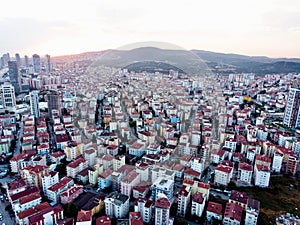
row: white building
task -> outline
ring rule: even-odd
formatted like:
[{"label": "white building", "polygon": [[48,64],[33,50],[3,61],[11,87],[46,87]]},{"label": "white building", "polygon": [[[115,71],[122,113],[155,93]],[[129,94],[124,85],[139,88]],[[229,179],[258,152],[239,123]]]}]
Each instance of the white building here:
[{"label": "white building", "polygon": [[174,180],[175,178],[175,171],[167,169],[160,167],[156,167],[152,169],[152,175],[151,179],[152,183],[156,181],[158,178],[162,178],[162,177],[167,179]]},{"label": "white building", "polygon": [[289,127],[295,128],[300,126],[300,114],[299,105],[300,93],[300,89],[292,88],[290,88],[287,102],[286,104],[284,117],[283,124]]},{"label": "white building", "polygon": [[118,171],[122,166],[126,164],[125,161],[125,157],[126,159],[125,155],[117,155],[119,156],[115,156],[115,158],[113,160],[113,169],[114,171]]},{"label": "white building", "polygon": [[192,197],[192,200],[191,215],[197,215],[195,216],[200,217],[202,216],[205,205],[205,199],[203,194],[199,192],[195,193]]},{"label": "white building", "polygon": [[67,176],[70,177],[74,178],[76,177],[78,173],[87,168],[88,168],[88,161],[83,158],[84,157],[80,157],[78,158],[72,162],[70,163],[66,166],[67,172]]},{"label": "white building", "polygon": [[296,140],[293,142],[292,149],[294,153],[295,153],[297,157],[300,157],[300,140]]},{"label": "white building", "polygon": [[170,211],[170,203],[168,199],[163,197],[161,198],[159,198],[155,203],[155,225],[169,225]]},{"label": "white building", "polygon": [[229,166],[222,165],[218,165],[215,169],[215,178],[214,182],[216,185],[220,185],[227,186],[231,180],[233,173],[233,168]]},{"label": "white building", "polygon": [[247,184],[251,184],[252,177],[253,171],[253,167],[250,165],[246,163],[241,163],[239,164],[238,173],[238,180]]},{"label": "white building", "polygon": [[234,153],[236,149],[236,147],[237,141],[234,139],[230,138],[226,138],[225,141],[225,147],[227,147],[231,148]]},{"label": "white building", "polygon": [[184,186],[184,184],[178,194],[178,202],[177,215],[182,216],[180,217],[185,217],[188,208],[189,202],[190,204],[191,192],[191,187],[189,186]]},{"label": "white building", "polygon": [[42,188],[45,195],[47,196],[47,194],[48,188],[58,182],[59,180],[58,172],[54,171],[50,171],[49,173],[44,175],[43,177],[42,175]]},{"label": "white building", "polygon": [[36,118],[40,117],[39,100],[39,95],[38,97],[39,91],[33,91],[31,92],[30,93],[30,106],[31,114]]},{"label": "white building", "polygon": [[263,187],[265,188],[269,186],[270,176],[270,170],[268,166],[259,165],[255,164],[254,169],[254,185],[256,186]]},{"label": "white building", "polygon": [[133,189],[136,185],[140,183],[140,174],[136,172],[132,171],[131,170],[121,181],[121,193],[130,197],[132,193]]},{"label": "white building", "polygon": [[162,194],[164,194],[168,199],[170,202],[173,198],[174,188],[174,180],[172,180],[166,179],[162,177],[160,177],[155,181],[151,187],[152,191],[152,196],[153,196],[155,200],[157,200],[159,195]]},{"label": "white building", "polygon": [[141,181],[148,181],[149,179],[149,165],[147,163],[141,162],[139,162],[135,164],[135,166],[136,172],[137,172],[141,175],[140,178],[141,176]]},{"label": "white building", "polygon": [[53,185],[48,188],[47,193],[47,198],[51,201],[55,203],[57,203],[59,199],[60,194],[64,191],[66,190],[74,184],[74,182],[72,178],[65,177]]},{"label": "white building", "polygon": [[114,193],[111,193],[107,196],[106,197],[104,201],[105,205],[105,212],[107,216],[118,218],[125,218],[129,211],[129,197],[125,195],[121,194],[117,192],[112,192]]},{"label": "white building", "polygon": [[200,173],[201,175],[204,169],[205,163],[205,161],[204,160],[200,158],[195,157],[191,160],[190,164],[191,162],[191,169],[192,169]]},{"label": "white building", "polygon": [[260,202],[256,200],[252,199],[248,199],[246,211],[245,224],[246,225],[256,225],[260,209]]},{"label": "white building", "polygon": [[1,87],[1,92],[2,102],[3,108],[12,108],[16,106],[16,102],[14,86],[10,84],[3,84]]},{"label": "white building", "polygon": [[283,154],[277,151],[276,151],[273,156],[272,168],[272,172],[273,171],[277,173],[281,173],[280,172],[281,169],[284,156]]},{"label": "white building", "polygon": [[135,212],[140,212],[143,219],[144,223],[148,223],[149,224],[153,216],[153,212],[152,208],[154,204],[153,201],[149,200],[145,198],[138,198],[137,200],[136,198],[134,209]]}]

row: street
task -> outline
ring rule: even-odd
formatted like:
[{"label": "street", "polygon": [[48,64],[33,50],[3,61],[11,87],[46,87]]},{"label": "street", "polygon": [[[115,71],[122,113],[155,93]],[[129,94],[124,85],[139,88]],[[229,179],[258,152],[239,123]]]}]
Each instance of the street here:
[{"label": "street", "polygon": [[18,132],[16,143],[16,147],[14,153],[14,155],[16,155],[20,154],[21,146],[21,139],[23,135],[24,123],[25,122],[21,122],[19,123],[20,127],[20,128]]}]

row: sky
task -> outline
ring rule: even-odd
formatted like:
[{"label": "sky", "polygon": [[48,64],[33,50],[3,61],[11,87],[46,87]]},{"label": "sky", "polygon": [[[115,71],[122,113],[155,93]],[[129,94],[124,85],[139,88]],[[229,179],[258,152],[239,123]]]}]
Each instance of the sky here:
[{"label": "sky", "polygon": [[167,42],[177,45],[185,49],[197,49],[220,52],[275,57],[300,57],[300,0],[294,0],[163,0],[66,0],[53,0],[49,1],[33,0],[12,0],[1,2],[0,25],[0,54],[8,52],[13,55],[17,52],[22,55],[26,54],[30,56],[35,53],[42,55],[47,54],[54,56],[117,48],[135,42],[155,41]]}]

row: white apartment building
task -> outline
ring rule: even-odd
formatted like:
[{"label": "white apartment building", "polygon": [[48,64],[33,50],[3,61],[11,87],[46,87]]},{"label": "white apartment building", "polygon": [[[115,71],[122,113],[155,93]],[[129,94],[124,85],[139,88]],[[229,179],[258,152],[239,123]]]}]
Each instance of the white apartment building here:
[{"label": "white apartment building", "polygon": [[195,193],[192,197],[191,215],[196,215],[197,217],[201,217],[203,213],[205,205],[205,199],[203,194],[199,192]]},{"label": "white apartment building", "polygon": [[253,167],[250,165],[246,163],[240,163],[238,169],[238,180],[247,184],[251,184],[252,177],[253,173]]},{"label": "white apartment building", "polygon": [[30,95],[30,106],[31,114],[36,118],[40,117],[39,100],[39,95],[38,97],[39,91],[31,91],[29,97]]},{"label": "white apartment building", "polygon": [[218,165],[215,169],[215,178],[214,182],[216,185],[220,185],[227,186],[231,180],[233,173],[233,168],[229,166],[222,165]]},{"label": "white apartment building", "polygon": [[113,169],[114,171],[118,171],[119,169],[120,168],[127,163],[125,163],[125,157],[126,159],[125,155],[118,155],[120,156],[116,156],[113,160]]},{"label": "white apartment building", "polygon": [[125,195],[121,194],[117,192],[113,192],[106,196],[106,197],[104,201],[105,205],[105,212],[107,216],[118,218],[125,218],[129,211],[129,197]]},{"label": "white apartment building", "polygon": [[67,189],[72,186],[73,186],[74,182],[72,178],[66,177],[64,177],[58,182],[48,188],[47,193],[47,198],[51,201],[55,203],[57,203],[59,199],[60,194]]},{"label": "white apartment building", "polygon": [[195,157],[191,160],[190,164],[191,162],[191,169],[192,169],[200,173],[201,175],[204,169],[205,163],[205,161],[204,160],[200,158]]},{"label": "white apartment building", "polygon": [[283,124],[289,127],[295,128],[300,126],[300,114],[299,105],[300,93],[300,89],[292,88],[290,88],[287,103],[285,109]]},{"label": "white apartment building", "polygon": [[159,198],[155,203],[155,225],[169,225],[170,211],[170,205],[171,205],[168,199],[161,197],[163,198]]},{"label": "white apartment building", "polygon": [[84,157],[80,157],[78,158],[72,162],[68,164],[66,168],[67,170],[67,176],[70,177],[74,178],[76,177],[78,173],[87,168],[88,168],[88,161],[83,158]]},{"label": "white apartment building", "polygon": [[16,106],[15,90],[13,85],[9,84],[3,84],[1,87],[1,92],[2,102],[3,108],[12,108]]},{"label": "white apartment building", "polygon": [[140,178],[141,176],[141,181],[148,181],[149,179],[149,165],[147,163],[141,162],[139,162],[135,164],[135,166],[136,172],[137,172],[141,175]]},{"label": "white apartment building", "polygon": [[47,192],[49,187],[53,185],[59,181],[59,176],[58,172],[54,171],[50,171],[49,173],[44,175],[43,177],[42,175],[42,189],[45,195],[47,196]]},{"label": "white apartment building", "polygon": [[272,167],[272,171],[277,172],[275,173],[280,173],[280,171],[281,169],[284,156],[283,154],[277,151],[276,151],[273,156]]},{"label": "white apartment building", "polygon": [[223,146],[231,148],[234,153],[236,151],[236,147],[237,141],[234,139],[230,138],[226,138],[225,141],[225,145]]},{"label": "white apartment building", "polygon": [[182,216],[180,217],[185,217],[186,213],[187,212],[190,201],[191,195],[191,187],[189,186],[184,186],[184,184],[178,194],[178,202],[177,215]]},{"label": "white apartment building", "polygon": [[131,170],[121,181],[121,193],[130,197],[132,194],[133,189],[136,185],[140,183],[140,174],[136,172],[132,171]]},{"label": "white apartment building", "polygon": [[259,165],[255,164],[254,169],[254,185],[257,186],[265,188],[269,186],[270,176],[270,170],[268,166]]},{"label": "white apartment building", "polygon": [[138,198],[137,200],[136,198],[134,209],[135,212],[140,212],[144,223],[148,223],[149,224],[153,216],[153,213],[152,208],[154,204],[153,201],[149,200],[145,198]]},{"label": "white apartment building", "polygon": [[252,199],[248,199],[246,211],[245,224],[246,225],[256,225],[260,209],[260,202],[256,200]]},{"label": "white apartment building", "polygon": [[152,176],[151,179],[152,183],[156,181],[157,179],[162,177],[167,179],[174,180],[175,178],[175,173],[176,175],[175,171],[159,167],[156,167],[152,169],[152,174],[151,172]]},{"label": "white apartment building", "polygon": [[154,197],[153,199],[157,200],[159,195],[162,194],[164,194],[168,199],[170,202],[173,198],[174,188],[174,180],[166,179],[162,177],[160,177],[153,183],[151,187],[152,191],[152,196]]}]

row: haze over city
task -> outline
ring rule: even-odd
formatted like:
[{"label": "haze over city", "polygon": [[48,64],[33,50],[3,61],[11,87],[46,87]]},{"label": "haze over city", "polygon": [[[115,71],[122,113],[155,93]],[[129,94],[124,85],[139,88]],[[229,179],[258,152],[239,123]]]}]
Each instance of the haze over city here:
[{"label": "haze over city", "polygon": [[37,1],[33,0],[23,1],[5,1],[1,3],[0,28],[0,51],[32,55],[35,51],[41,54],[60,55],[117,48],[128,43],[144,41],[161,41],[173,43],[187,49],[198,49],[228,53],[235,53],[249,55],[262,55],[272,57],[300,57],[300,23],[299,16],[300,2],[296,0],[282,1],[278,0],[254,1],[240,1],[236,0],[222,1],[176,1],[157,1],[146,1],[130,0],[126,1],[108,0],[98,1],[94,0],[80,1]]}]

